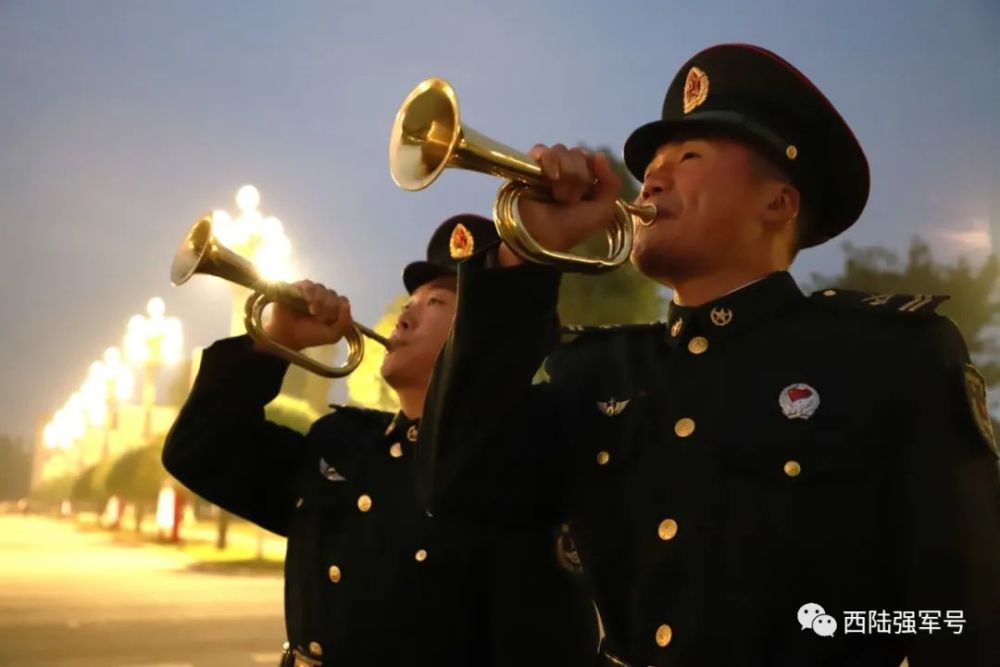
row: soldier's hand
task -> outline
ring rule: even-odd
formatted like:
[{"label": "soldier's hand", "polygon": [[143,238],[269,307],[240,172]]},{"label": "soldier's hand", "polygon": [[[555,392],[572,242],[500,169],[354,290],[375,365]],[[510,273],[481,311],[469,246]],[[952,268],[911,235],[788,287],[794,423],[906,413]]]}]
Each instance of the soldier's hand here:
[{"label": "soldier's hand", "polygon": [[[608,157],[602,153],[593,153],[559,144],[549,147],[539,143],[528,152],[540,165],[543,175],[550,183],[551,201],[536,200],[523,195],[519,200],[520,216],[528,232],[545,248],[555,251],[568,251],[593,234],[611,227],[614,221],[615,205],[620,188],[620,179],[614,171]],[[506,245],[502,245],[499,256],[500,264],[508,267],[522,262]]]},{"label": "soldier's hand", "polygon": [[264,322],[264,330],[274,341],[295,350],[316,346],[336,343],[346,334],[353,325],[348,299],[325,287],[322,284],[304,280],[293,284],[301,290],[308,304],[308,313],[301,313],[283,303],[275,302],[269,306],[269,313]]}]

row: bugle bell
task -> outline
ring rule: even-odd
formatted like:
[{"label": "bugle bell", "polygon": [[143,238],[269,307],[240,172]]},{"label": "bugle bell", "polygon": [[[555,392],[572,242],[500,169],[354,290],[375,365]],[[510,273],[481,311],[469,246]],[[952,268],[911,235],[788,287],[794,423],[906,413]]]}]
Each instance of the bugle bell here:
[{"label": "bugle bell", "polygon": [[212,213],[198,219],[184,237],[174,257],[171,267],[171,282],[176,286],[184,283],[196,274],[213,275],[252,290],[245,304],[244,322],[248,334],[259,345],[268,349],[275,355],[324,377],[343,377],[354,371],[362,361],[364,353],[363,335],[386,347],[387,339],[365,326],[355,323],[345,336],[348,347],[348,359],[337,367],[328,366],[271,339],[265,332],[262,321],[263,309],[273,301],[278,301],[302,313],[308,312],[308,304],[299,288],[286,282],[264,280],[250,261],[221,244],[212,232]]},{"label": "bugle bell", "polygon": [[493,140],[462,123],[456,94],[451,85],[443,79],[431,78],[422,82],[410,92],[398,111],[390,134],[389,157],[390,172],[395,183],[403,189],[413,191],[425,189],[447,168],[467,169],[508,179],[499,189],[494,203],[493,214],[498,233],[505,243],[524,260],[551,265],[566,271],[593,273],[616,268],[628,260],[633,240],[632,216],[641,224],[647,224],[655,218],[656,208],[653,204],[637,205],[619,199],[616,203],[614,225],[607,230],[608,252],[606,257],[593,257],[549,250],[541,246],[525,229],[518,211],[518,199],[525,194],[535,197],[545,197],[541,191],[547,184],[540,168],[530,156]]}]

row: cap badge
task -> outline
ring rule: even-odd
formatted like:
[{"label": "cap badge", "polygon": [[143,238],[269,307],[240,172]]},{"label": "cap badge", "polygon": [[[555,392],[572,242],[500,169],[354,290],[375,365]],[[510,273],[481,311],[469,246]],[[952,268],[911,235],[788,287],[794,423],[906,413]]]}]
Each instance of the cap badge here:
[{"label": "cap badge", "polygon": [[459,259],[466,258],[472,255],[474,251],[474,238],[467,228],[459,222],[452,231],[449,242],[450,257],[453,259]]},{"label": "cap badge", "polygon": [[795,383],[782,390],[779,396],[779,404],[785,416],[789,419],[809,419],[816,411],[820,403],[820,397],[817,391],[806,383]]},{"label": "cap badge", "polygon": [[707,98],[709,90],[709,78],[705,72],[696,67],[692,67],[689,71],[686,78],[683,97],[684,113],[687,114],[705,102]]}]

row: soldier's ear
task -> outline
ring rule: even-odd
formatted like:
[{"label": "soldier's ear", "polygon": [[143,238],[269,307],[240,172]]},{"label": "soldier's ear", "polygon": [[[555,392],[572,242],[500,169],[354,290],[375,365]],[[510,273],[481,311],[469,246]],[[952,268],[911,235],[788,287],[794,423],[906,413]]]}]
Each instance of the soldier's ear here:
[{"label": "soldier's ear", "polygon": [[785,182],[772,182],[767,184],[766,202],[762,212],[762,217],[765,227],[777,231],[786,226],[790,229],[799,214],[801,201],[798,189],[792,184]]}]

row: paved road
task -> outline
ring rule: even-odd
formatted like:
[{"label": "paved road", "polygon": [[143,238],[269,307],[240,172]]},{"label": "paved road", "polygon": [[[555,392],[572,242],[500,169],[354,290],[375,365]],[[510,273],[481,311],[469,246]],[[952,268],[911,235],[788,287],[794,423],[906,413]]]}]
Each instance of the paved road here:
[{"label": "paved road", "polygon": [[283,640],[281,576],[273,575],[221,575],[190,571],[188,557],[166,548],[115,545],[105,532],[79,532],[70,523],[40,518],[0,515],[0,665],[46,667],[272,667],[277,664],[279,647]]}]

